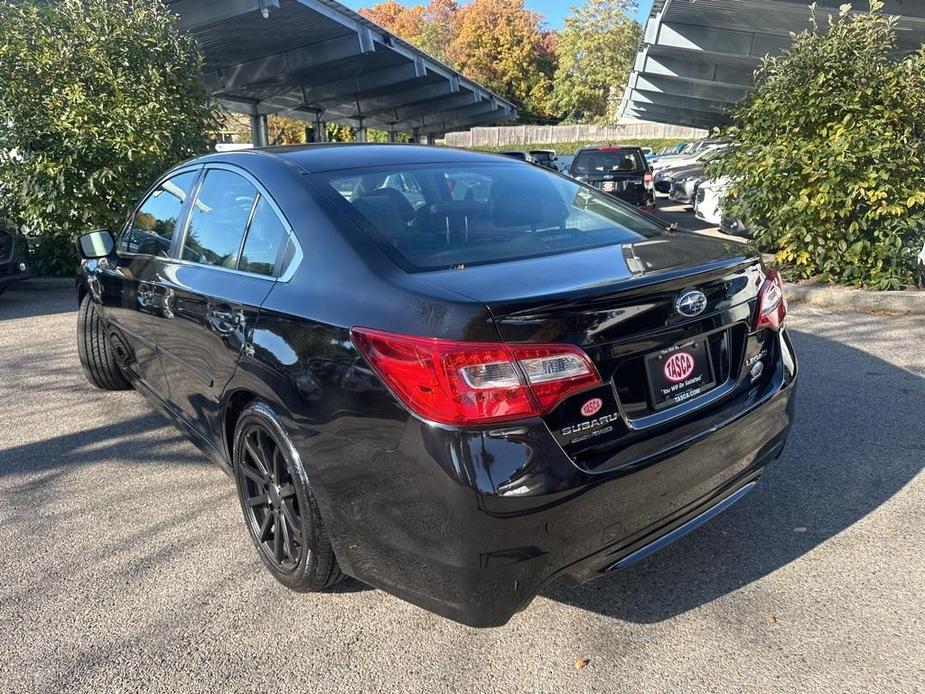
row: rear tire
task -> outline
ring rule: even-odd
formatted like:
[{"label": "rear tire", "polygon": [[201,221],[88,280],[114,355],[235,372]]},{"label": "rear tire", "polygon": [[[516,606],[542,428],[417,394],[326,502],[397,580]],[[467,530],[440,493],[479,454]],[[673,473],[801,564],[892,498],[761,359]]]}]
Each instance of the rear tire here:
[{"label": "rear tire", "polygon": [[268,404],[258,400],[246,407],[237,421],[234,434],[233,457],[239,499],[247,528],[264,564],[278,581],[290,589],[300,592],[318,592],[330,587],[343,578],[305,471],[297,452]]},{"label": "rear tire", "polygon": [[97,388],[114,391],[131,389],[131,385],[120,368],[109,344],[101,315],[88,293],[83,297],[79,309],[77,331],[79,359],[87,380]]}]

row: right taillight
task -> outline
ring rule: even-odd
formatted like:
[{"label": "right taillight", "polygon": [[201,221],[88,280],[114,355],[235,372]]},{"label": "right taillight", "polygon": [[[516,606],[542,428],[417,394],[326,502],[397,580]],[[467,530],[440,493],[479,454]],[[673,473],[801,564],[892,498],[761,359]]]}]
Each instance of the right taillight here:
[{"label": "right taillight", "polygon": [[787,314],[787,305],[782,280],[778,272],[774,270],[768,270],[765,280],[758,294],[758,306],[756,324],[756,330],[767,328],[775,331],[779,329]]},{"label": "right taillight", "polygon": [[463,342],[413,336],[363,328],[353,328],[350,333],[354,343],[380,377],[406,406],[421,417],[436,422],[455,425],[488,423],[521,419],[546,413],[571,394],[600,383],[598,371],[582,350],[572,345],[546,345]]}]

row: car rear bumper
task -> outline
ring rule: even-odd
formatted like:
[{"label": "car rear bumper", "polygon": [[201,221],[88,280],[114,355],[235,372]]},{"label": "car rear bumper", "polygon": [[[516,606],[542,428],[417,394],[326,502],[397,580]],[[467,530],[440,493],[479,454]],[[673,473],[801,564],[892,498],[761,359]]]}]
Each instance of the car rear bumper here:
[{"label": "car rear bumper", "polygon": [[693,188],[692,184],[678,183],[672,183],[669,190],[669,199],[673,201],[688,204],[692,204],[693,194]]},{"label": "car rear bumper", "polygon": [[[460,431],[412,420],[398,448],[359,461],[351,454],[352,473],[335,464],[322,469],[319,478],[319,498],[341,566],[348,574],[434,612],[475,627],[502,626],[553,580],[578,584],[634,563],[712,518],[750,490],[768,463],[781,454],[792,422],[797,365],[784,331],[778,336],[782,351],[767,386],[736,415],[649,457],[595,475],[581,470],[567,457],[541,421],[486,431]],[[361,479],[349,481],[362,467]]]},{"label": "car rear bumper", "polygon": [[591,185],[606,194],[633,205],[646,209],[654,207],[654,193],[650,188],[635,189],[639,187],[634,186],[633,189],[621,190],[605,190],[600,182],[593,182]]}]

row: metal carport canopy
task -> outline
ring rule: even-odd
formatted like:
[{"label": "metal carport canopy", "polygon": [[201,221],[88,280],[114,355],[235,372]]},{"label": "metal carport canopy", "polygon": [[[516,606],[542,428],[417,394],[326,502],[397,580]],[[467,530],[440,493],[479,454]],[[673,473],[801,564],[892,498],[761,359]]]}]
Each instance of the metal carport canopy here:
[{"label": "metal carport canopy", "polygon": [[[753,74],[763,55],[779,53],[791,44],[791,32],[798,33],[810,26],[809,0],[654,0],[641,47],[624,93],[621,109],[621,116],[678,125],[709,128],[726,123],[728,109],[746,97],[754,87]],[[925,0],[886,0],[884,14],[899,16],[897,50],[906,53],[917,51],[925,38]],[[817,16],[822,29],[827,22],[829,14],[836,15],[846,0],[817,0]],[[854,0],[850,3],[857,12],[869,10],[869,0]]]},{"label": "metal carport canopy", "polygon": [[265,115],[278,114],[312,123],[333,122],[358,128],[362,138],[367,128],[432,136],[477,125],[499,123],[517,117],[515,106],[333,0],[166,0],[179,19],[180,28],[193,33],[205,56],[204,75],[206,85],[222,106],[231,111],[251,115],[256,140],[265,140]]}]

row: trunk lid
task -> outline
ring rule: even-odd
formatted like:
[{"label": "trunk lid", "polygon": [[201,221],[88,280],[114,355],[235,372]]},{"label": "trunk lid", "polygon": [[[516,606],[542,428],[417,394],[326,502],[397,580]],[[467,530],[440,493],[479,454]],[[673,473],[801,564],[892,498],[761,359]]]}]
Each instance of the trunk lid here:
[{"label": "trunk lid", "polygon": [[[504,342],[568,343],[580,346],[596,365],[604,384],[571,396],[544,417],[548,427],[568,455],[582,469],[597,471],[630,462],[646,449],[630,446],[682,417],[695,418],[697,413],[734,394],[742,383],[743,367],[749,347],[750,327],[757,294],[764,277],[759,255],[748,245],[680,232],[638,242],[508,263],[471,267],[464,270],[428,273],[428,281],[486,304]],[[666,385],[661,371],[675,351],[685,351],[705,363],[699,364],[701,380],[676,396],[654,395]],[[689,291],[704,293],[706,308],[696,316],[683,316],[676,307],[680,297]],[[631,451],[624,458],[612,454],[619,447]]]}]

